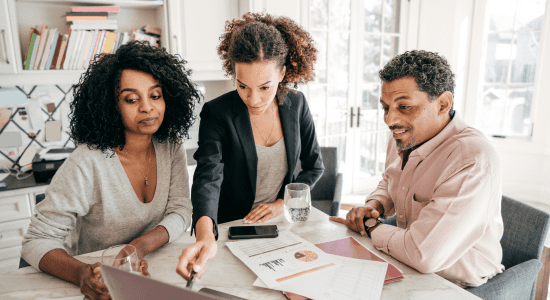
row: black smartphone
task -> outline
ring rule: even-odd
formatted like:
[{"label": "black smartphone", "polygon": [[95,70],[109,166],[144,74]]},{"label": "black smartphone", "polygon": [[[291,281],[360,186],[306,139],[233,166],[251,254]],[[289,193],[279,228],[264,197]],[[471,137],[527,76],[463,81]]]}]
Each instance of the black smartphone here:
[{"label": "black smartphone", "polygon": [[263,225],[259,226],[233,226],[229,228],[229,236],[228,234],[229,239],[238,239],[261,238],[274,238],[278,236],[278,230],[276,225]]}]

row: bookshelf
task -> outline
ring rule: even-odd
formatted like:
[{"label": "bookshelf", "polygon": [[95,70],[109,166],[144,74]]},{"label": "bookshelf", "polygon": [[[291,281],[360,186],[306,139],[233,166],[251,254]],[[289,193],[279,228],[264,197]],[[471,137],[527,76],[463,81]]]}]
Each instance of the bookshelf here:
[{"label": "bookshelf", "polygon": [[81,1],[59,0],[0,0],[0,81],[4,87],[26,84],[48,85],[53,84],[76,84],[85,70],[25,70],[23,60],[27,46],[30,28],[36,27],[39,31],[44,23],[49,28],[56,28],[63,34],[68,32],[70,25],[65,22],[65,14],[74,6],[120,6],[120,11],[108,18],[117,20],[118,28],[115,32],[130,32],[135,28],[141,28],[147,24],[158,26],[162,29],[161,45],[173,54],[178,54],[189,62],[187,66],[193,70],[192,81],[229,80],[224,75],[216,49],[226,21],[240,16],[239,4],[243,0],[173,0],[105,1],[95,0]]}]

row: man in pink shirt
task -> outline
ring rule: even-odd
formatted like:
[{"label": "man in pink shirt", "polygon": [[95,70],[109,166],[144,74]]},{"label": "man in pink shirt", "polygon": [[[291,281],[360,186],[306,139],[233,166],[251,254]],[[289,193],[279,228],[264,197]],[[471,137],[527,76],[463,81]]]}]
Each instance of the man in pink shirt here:
[{"label": "man in pink shirt", "polygon": [[[500,240],[503,233],[503,224],[501,214],[501,171],[499,158],[491,144],[480,131],[467,125],[453,110],[454,76],[446,60],[437,54],[425,51],[411,51],[393,58],[379,73],[382,83],[382,95],[380,101],[384,111],[384,119],[392,133],[388,146],[385,171],[377,189],[367,199],[365,205],[351,210],[347,215],[346,224],[349,228],[371,238],[375,247],[423,273],[435,273],[461,286],[478,286],[504,270]],[[395,215],[397,226],[380,224],[379,217],[384,218]]]}]

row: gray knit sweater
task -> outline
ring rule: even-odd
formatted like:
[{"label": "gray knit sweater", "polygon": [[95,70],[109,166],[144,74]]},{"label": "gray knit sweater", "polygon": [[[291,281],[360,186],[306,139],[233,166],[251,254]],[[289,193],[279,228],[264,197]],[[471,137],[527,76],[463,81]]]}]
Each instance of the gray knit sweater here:
[{"label": "gray knit sweater", "polygon": [[190,200],[185,152],[183,146],[167,142],[161,143],[153,139],[157,162],[157,183],[155,193],[151,203],[143,203],[138,199],[117,155],[111,157],[98,150],[91,150],[85,145],[79,146],[64,163],[55,175],[45,193],[46,198],[36,206],[29,228],[23,239],[22,258],[36,268],[44,255],[54,249],[64,249],[71,255],[77,255],[107,248],[113,245],[127,243],[143,235],[159,225],[165,227],[169,234],[169,242],[173,241],[183,232],[188,229],[191,223],[192,205]]}]

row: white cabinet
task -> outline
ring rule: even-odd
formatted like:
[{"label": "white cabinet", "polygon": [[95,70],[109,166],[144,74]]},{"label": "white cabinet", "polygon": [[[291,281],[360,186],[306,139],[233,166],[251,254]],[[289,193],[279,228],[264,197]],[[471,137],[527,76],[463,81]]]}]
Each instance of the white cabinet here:
[{"label": "white cabinet", "polygon": [[172,54],[178,54],[188,62],[187,67],[193,70],[192,81],[219,80],[226,80],[225,73],[222,68],[222,63],[217,53],[217,47],[220,41],[219,38],[224,33],[225,22],[239,17],[239,0],[203,0],[199,1],[193,0],[168,0],[169,19],[171,50]]},{"label": "white cabinet", "polygon": [[11,9],[8,6],[8,0],[0,0],[0,74],[16,74],[16,65],[15,50],[13,39],[13,32],[10,19],[10,15],[9,13]]},{"label": "white cabinet", "polygon": [[17,269],[19,265],[23,237],[27,230],[30,223],[30,219],[35,205],[35,198],[37,194],[45,193],[46,185],[41,186],[0,192],[0,273]]}]

